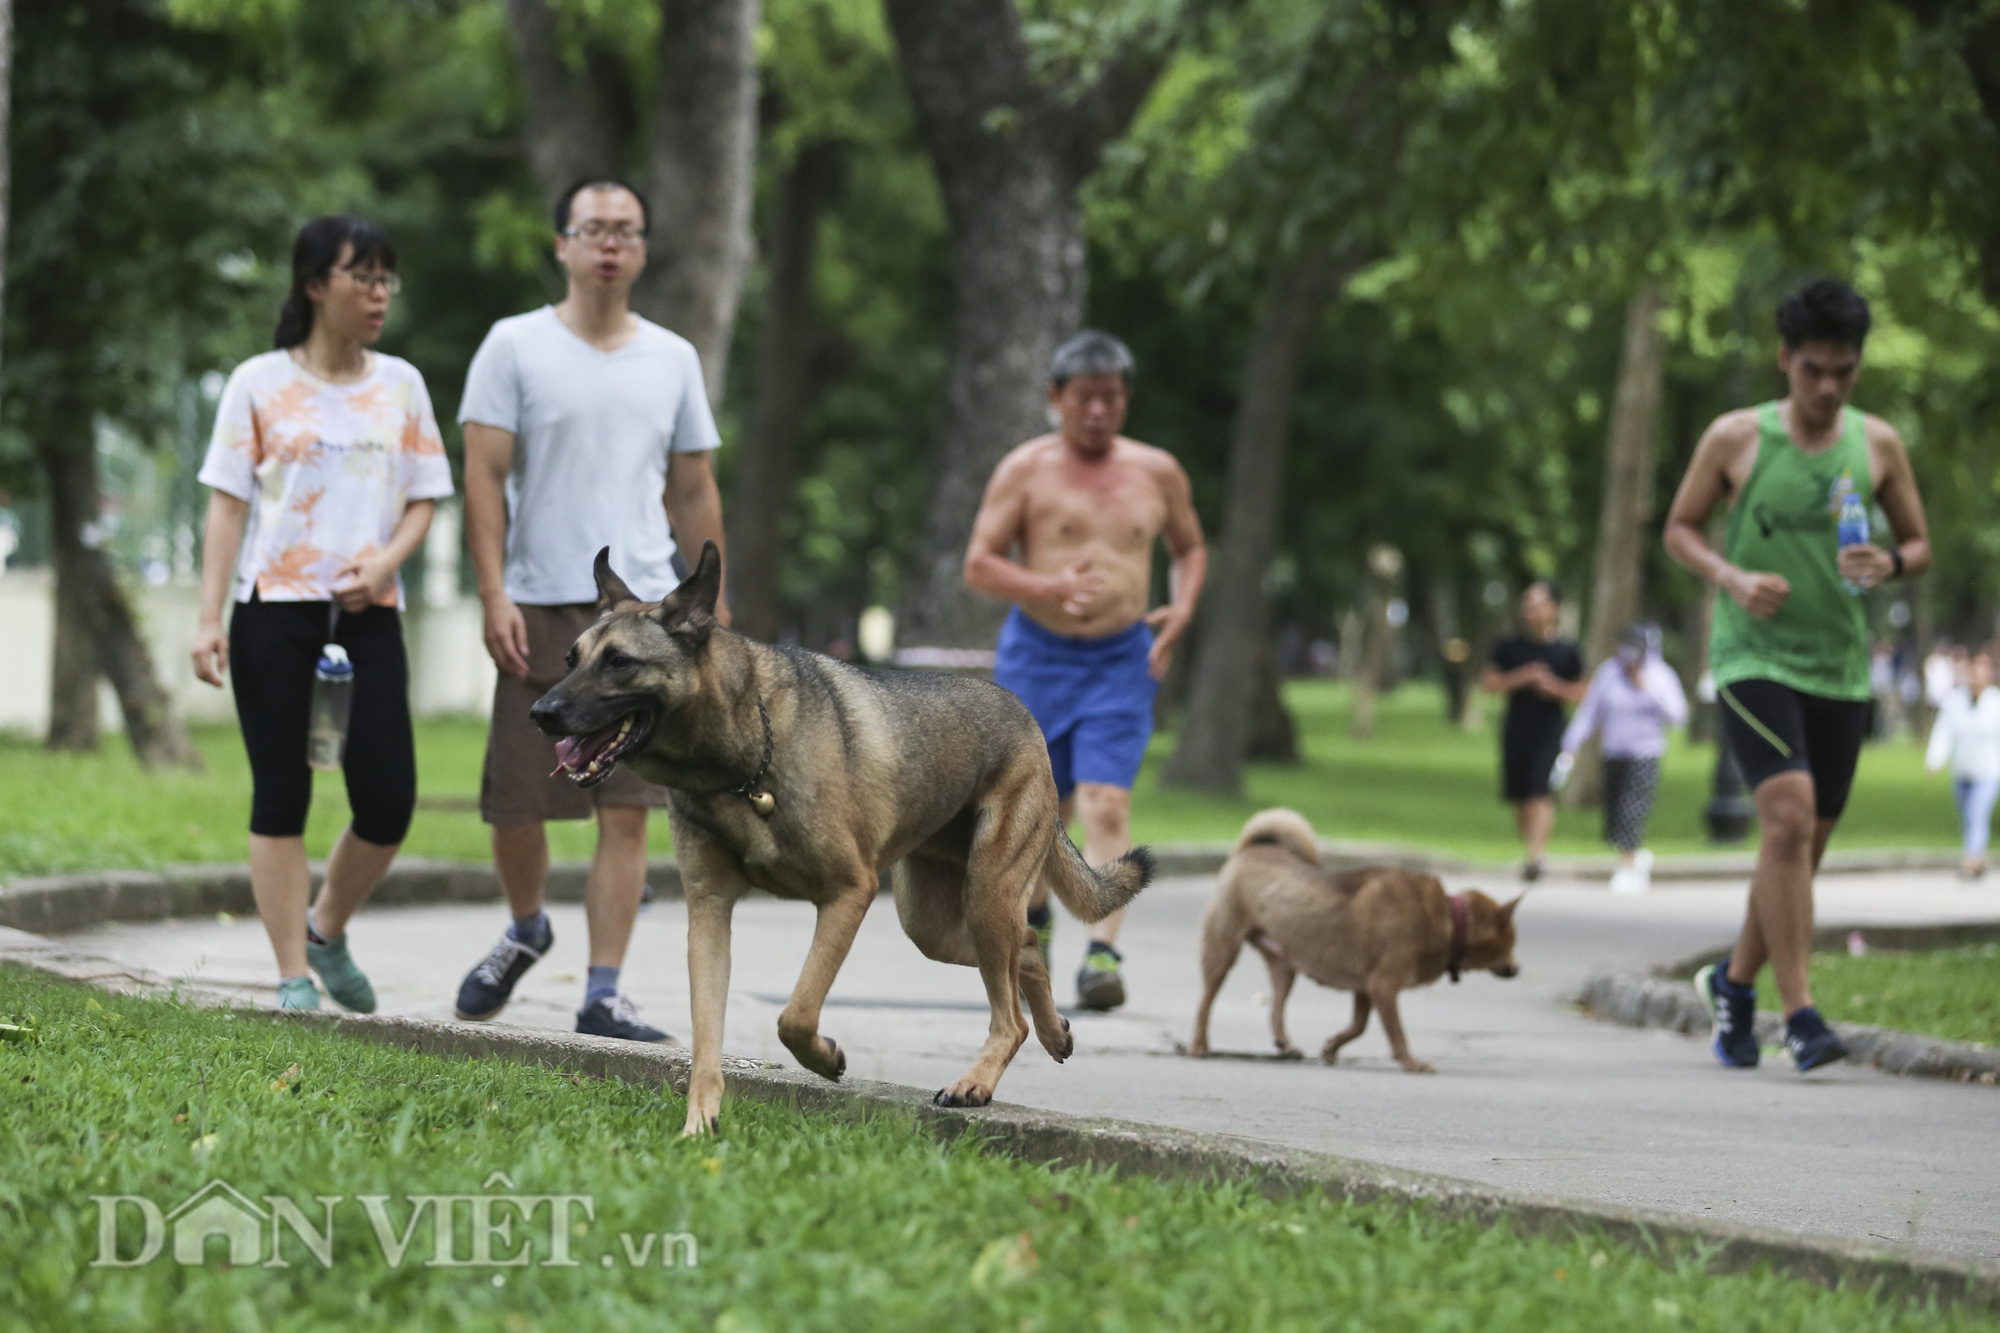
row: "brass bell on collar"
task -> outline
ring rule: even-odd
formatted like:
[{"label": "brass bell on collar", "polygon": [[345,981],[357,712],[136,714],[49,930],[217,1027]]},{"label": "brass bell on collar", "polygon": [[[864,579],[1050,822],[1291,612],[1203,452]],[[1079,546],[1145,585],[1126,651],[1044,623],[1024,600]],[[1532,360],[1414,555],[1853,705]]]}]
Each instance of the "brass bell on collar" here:
[{"label": "brass bell on collar", "polygon": [[771,817],[775,809],[776,802],[774,796],[766,791],[759,790],[749,794],[747,798],[753,809],[759,816],[767,819]]}]

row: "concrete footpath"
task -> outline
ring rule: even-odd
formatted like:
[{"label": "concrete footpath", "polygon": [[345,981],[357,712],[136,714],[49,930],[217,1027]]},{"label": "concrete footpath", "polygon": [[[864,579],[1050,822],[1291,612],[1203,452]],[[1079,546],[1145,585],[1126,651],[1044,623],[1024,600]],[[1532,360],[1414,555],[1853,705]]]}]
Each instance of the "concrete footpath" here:
[{"label": "concrete footpath", "polygon": [[[1729,941],[1741,917],[1742,887],[1682,883],[1631,899],[1576,882],[1543,883],[1520,909],[1522,976],[1507,982],[1482,974],[1408,994],[1401,1006],[1414,1051],[1440,1068],[1434,1076],[1407,1075],[1391,1062],[1378,1024],[1334,1066],[1267,1059],[1266,972],[1246,953],[1218,1002],[1211,1035],[1219,1050],[1247,1058],[1179,1058],[1198,991],[1194,934],[1213,881],[1182,877],[1155,884],[1132,910],[1122,941],[1131,1002],[1113,1016],[1073,1015],[1078,1053],[1058,1067],[1030,1040],[1000,1087],[1002,1100],[1028,1106],[1217,1133],[1522,1190],[1981,1259],[2000,1258],[2000,1090],[1837,1065],[1802,1079],[1781,1056],[1755,1071],[1722,1071],[1697,1038],[1611,1026],[1576,1013],[1570,1003],[1594,966],[1654,967]],[[844,1046],[853,1076],[932,1088],[963,1073],[983,1036],[986,1005],[975,973],[926,961],[900,933],[891,903],[877,903],[829,1000],[823,1029]],[[372,975],[385,1013],[448,1019],[456,984],[506,922],[497,903],[373,908],[351,930],[357,957]],[[202,919],[103,926],[63,937],[71,947],[271,1004],[272,962],[258,921]],[[791,1065],[774,1025],[806,952],[811,908],[757,897],[738,907],[727,1050]],[[1909,872],[1824,877],[1818,898],[1822,925],[1858,926],[2000,919],[2000,885],[1967,888],[1943,873]],[[678,899],[661,899],[641,914],[624,987],[655,1023],[686,1035],[685,920]],[[586,953],[581,906],[556,904],[557,946],[524,983],[504,1023],[567,1029],[580,998]],[[1310,1052],[1348,1018],[1348,997],[1300,983],[1288,1011],[1292,1040]],[[1083,952],[1084,929],[1064,919],[1057,929],[1059,999]],[[1511,896],[1517,886],[1495,875],[1460,874],[1449,883]]]}]

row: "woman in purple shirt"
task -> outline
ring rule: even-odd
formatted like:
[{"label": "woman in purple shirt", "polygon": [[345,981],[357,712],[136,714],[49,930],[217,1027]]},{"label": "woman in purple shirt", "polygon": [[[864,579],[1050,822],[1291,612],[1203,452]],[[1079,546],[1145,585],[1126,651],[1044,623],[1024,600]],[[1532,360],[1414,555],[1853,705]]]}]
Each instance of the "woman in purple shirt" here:
[{"label": "woman in purple shirt", "polygon": [[1641,847],[1657,786],[1659,762],[1666,750],[1668,729],[1685,723],[1689,712],[1681,682],[1660,654],[1658,630],[1650,625],[1633,625],[1621,634],[1617,652],[1594,671],[1583,701],[1564,734],[1556,770],[1566,776],[1577,750],[1597,731],[1602,731],[1604,837],[1619,852],[1620,866],[1611,879],[1613,892],[1644,893],[1649,886],[1652,855]]}]

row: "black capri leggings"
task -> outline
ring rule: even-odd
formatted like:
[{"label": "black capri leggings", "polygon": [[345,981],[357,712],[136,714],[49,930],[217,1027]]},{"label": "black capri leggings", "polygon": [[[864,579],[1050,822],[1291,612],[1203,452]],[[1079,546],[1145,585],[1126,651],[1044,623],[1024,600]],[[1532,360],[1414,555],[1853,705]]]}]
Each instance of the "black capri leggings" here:
[{"label": "black capri leggings", "polygon": [[[290,838],[304,833],[310,805],[313,775],[306,758],[315,665],[327,637],[330,602],[251,602],[237,603],[229,629],[231,682],[253,777],[252,834]],[[341,613],[334,637],[354,662],[354,697],[344,756],[344,774],[355,836],[379,846],[400,845],[407,832],[415,804],[416,770],[408,694],[408,669],[398,613],[391,607],[373,607],[359,613]]]}]

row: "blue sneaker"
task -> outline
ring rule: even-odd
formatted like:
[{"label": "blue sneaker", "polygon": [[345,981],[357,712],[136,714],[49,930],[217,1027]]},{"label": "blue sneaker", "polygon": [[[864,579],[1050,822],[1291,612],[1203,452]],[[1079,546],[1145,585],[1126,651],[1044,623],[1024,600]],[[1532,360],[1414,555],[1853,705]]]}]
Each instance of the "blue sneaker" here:
[{"label": "blue sneaker", "polygon": [[1754,1068],[1759,1064],[1760,1052],[1755,1033],[1755,987],[1741,987],[1727,981],[1726,962],[1702,967],[1693,980],[1694,988],[1711,1010],[1714,1026],[1712,1049],[1720,1063],[1729,1068]]},{"label": "blue sneaker", "polygon": [[1785,1043],[1793,1058],[1798,1072],[1802,1073],[1845,1058],[1848,1054],[1847,1049],[1814,1007],[1806,1007],[1794,1012],[1787,1021]]},{"label": "blue sneaker", "polygon": [[319,1010],[320,998],[318,990],[309,976],[280,979],[277,994],[277,1006],[280,1010],[299,1011]]},{"label": "blue sneaker", "polygon": [[485,958],[463,979],[455,1005],[456,1018],[468,1021],[485,1021],[496,1017],[510,1000],[513,989],[526,971],[542,958],[554,942],[553,931],[549,931],[537,948],[515,937],[511,926]]},{"label": "blue sneaker", "polygon": [[577,1033],[643,1042],[658,1042],[671,1040],[668,1034],[645,1023],[638,1017],[636,1006],[622,994],[598,998],[578,1013],[576,1027]]}]

